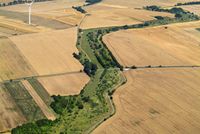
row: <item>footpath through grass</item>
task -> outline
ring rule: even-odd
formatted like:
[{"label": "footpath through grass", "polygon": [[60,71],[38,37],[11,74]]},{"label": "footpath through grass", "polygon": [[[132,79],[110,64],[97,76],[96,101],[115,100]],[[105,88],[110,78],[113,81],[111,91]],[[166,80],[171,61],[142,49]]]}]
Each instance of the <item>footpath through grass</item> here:
[{"label": "footpath through grass", "polygon": [[[157,20],[148,21],[142,24],[120,26],[118,27],[97,28],[95,29],[83,30],[79,29],[77,47],[79,49],[79,53],[73,53],[74,57],[80,61],[84,67],[84,71],[90,76],[90,81],[86,84],[84,88],[79,95],[69,96],[53,96],[54,101],[50,104],[53,109],[59,116],[55,121],[46,120],[46,119],[34,122],[28,123],[13,129],[12,132],[14,134],[25,134],[29,133],[34,134],[63,134],[65,133],[70,134],[74,134],[89,133],[104,121],[111,117],[115,113],[115,109],[112,100],[112,95],[115,89],[127,81],[125,79],[119,70],[123,70],[123,67],[117,62],[115,58],[105,45],[102,40],[103,35],[116,31],[120,30],[124,30],[134,28],[142,28],[152,26],[162,25],[172,23],[187,21],[200,20],[197,16],[178,9],[172,12],[178,12],[175,18],[166,18],[157,16]],[[173,10],[168,10],[171,12]]]}]

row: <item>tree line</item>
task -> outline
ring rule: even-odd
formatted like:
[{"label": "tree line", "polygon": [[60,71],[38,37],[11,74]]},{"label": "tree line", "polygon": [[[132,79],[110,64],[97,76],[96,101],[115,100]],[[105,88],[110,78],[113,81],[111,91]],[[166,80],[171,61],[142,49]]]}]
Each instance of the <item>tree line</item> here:
[{"label": "tree line", "polygon": [[176,6],[189,5],[195,5],[200,4],[200,1],[194,1],[190,2],[182,3],[178,3],[174,6]]},{"label": "tree line", "polygon": [[[0,7],[9,6],[14,5],[27,3],[29,1],[27,0],[16,0],[6,3],[0,3]],[[51,0],[34,0],[34,2],[40,2],[49,1],[53,1]]]}]

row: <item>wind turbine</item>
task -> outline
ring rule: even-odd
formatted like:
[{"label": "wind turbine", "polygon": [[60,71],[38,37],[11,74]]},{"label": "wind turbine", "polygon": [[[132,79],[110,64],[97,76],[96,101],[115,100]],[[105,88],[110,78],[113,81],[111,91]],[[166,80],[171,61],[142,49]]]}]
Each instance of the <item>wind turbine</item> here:
[{"label": "wind turbine", "polygon": [[29,16],[29,20],[28,24],[31,25],[31,9],[32,5],[34,2],[34,0],[31,0],[30,4],[29,2],[25,4],[29,5],[28,6]]}]

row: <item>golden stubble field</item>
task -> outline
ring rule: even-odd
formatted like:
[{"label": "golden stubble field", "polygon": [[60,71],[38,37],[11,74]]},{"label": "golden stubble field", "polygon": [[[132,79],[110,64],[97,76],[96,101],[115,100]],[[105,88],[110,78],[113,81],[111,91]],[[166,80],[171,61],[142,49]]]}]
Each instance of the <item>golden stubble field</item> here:
[{"label": "golden stubble field", "polygon": [[35,33],[39,32],[50,31],[51,29],[46,27],[40,26],[31,26],[24,22],[17,20],[7,18],[3,16],[0,16],[0,30],[1,28],[0,34],[1,32],[0,36],[5,36],[7,37],[19,35],[31,33]]},{"label": "golden stubble field", "polygon": [[84,73],[72,73],[74,74],[69,74],[57,76],[41,78],[37,78],[44,87],[50,95],[59,95],[63,96],[79,94],[80,92],[83,88],[89,81],[89,77]]},{"label": "golden stubble field", "polygon": [[171,14],[167,13],[156,12],[148,11],[140,9],[129,8],[124,6],[117,6],[102,4],[100,4],[102,3],[87,7],[84,9],[87,11],[87,15],[81,25],[81,28],[85,29],[92,28],[103,27],[114,26],[118,26],[136,24],[141,23],[148,20],[151,20],[155,19],[154,16],[162,16],[175,17]]},{"label": "golden stubble field", "polygon": [[15,127],[21,123],[25,122],[26,120],[26,119],[21,112],[12,98],[9,93],[7,93],[4,89],[2,85],[0,85],[0,132],[6,131],[10,129],[11,128]]},{"label": "golden stubble field", "polygon": [[117,6],[124,6],[132,8],[140,8],[144,6],[152,5],[165,6],[172,6],[178,3],[183,3],[192,1],[196,1],[194,0],[158,0],[160,1],[156,0],[103,0],[101,3],[108,5]]},{"label": "golden stubble field", "polygon": [[[48,22],[50,23],[54,23],[56,24],[53,25],[59,25],[54,27],[64,27],[60,25],[62,24],[63,23],[68,25],[68,27],[76,25],[79,23],[83,16],[83,14],[73,9],[72,10],[72,6],[77,6],[85,4],[83,0],[74,0],[72,1],[68,0],[66,1],[55,1],[39,2],[35,2],[32,7],[32,11],[33,23],[37,23],[37,25],[41,25],[36,21],[45,21],[42,19],[47,19],[52,20],[55,22]],[[8,6],[0,8],[1,10],[5,12],[3,15],[5,14],[7,16],[8,13],[13,12],[20,14],[22,16],[26,16],[24,15],[28,14],[28,9],[26,4],[19,4],[12,6]],[[25,17],[16,17],[20,20],[25,21],[24,18]],[[56,22],[56,21],[60,22],[60,24],[58,23],[55,23]],[[36,17],[40,17],[41,18],[36,18]],[[54,26],[49,26],[51,27],[49,28],[53,27]],[[41,26],[46,26],[44,25],[43,25]],[[28,17],[27,15],[26,17]],[[15,17],[14,19],[16,19]]]},{"label": "golden stubble field", "polygon": [[59,73],[63,73],[75,71],[79,71],[83,68],[79,61],[74,58],[72,54],[78,51],[76,47],[77,32],[77,28],[72,28],[64,30],[59,30],[48,32],[38,33],[34,34],[30,34],[18,36],[14,36],[10,38],[16,45],[17,47],[28,61],[33,67],[39,75],[54,74]]},{"label": "golden stubble field", "polygon": [[[137,133],[146,134],[150,133],[153,134],[167,134],[171,133],[180,134],[198,134],[200,131],[200,105],[199,101],[200,89],[200,68],[167,68],[163,69],[146,69],[130,70],[123,73],[127,79],[127,83],[115,91],[113,98],[116,108],[116,114],[101,125],[92,133],[97,134],[113,134],[132,133],[139,134]],[[175,24],[164,26],[153,27],[142,29],[138,29],[122,31],[117,32],[104,36],[104,41],[117,59],[122,65],[126,66],[137,65],[135,66],[156,65],[171,65],[175,66],[186,65],[200,65],[200,32],[195,29],[200,27],[200,22],[189,22],[191,23]]]},{"label": "golden stubble field", "polygon": [[[84,4],[84,0],[52,0],[54,1],[39,2],[35,2],[33,5],[33,12],[42,12],[55,11],[59,9],[63,9],[70,8],[73,6],[77,6],[82,5]],[[1,7],[2,10],[12,11],[19,12],[28,12],[27,6],[24,4],[16,4],[18,5],[11,6]]]},{"label": "golden stubble field", "polygon": [[[72,53],[77,51],[76,44],[77,28],[69,28],[71,29],[57,30],[53,30],[50,32],[46,32],[14,36],[6,37],[4,36],[0,38],[0,82],[7,80],[21,78],[29,76],[46,75],[49,76],[38,78],[38,79],[50,95],[70,95],[79,94],[82,89],[89,80],[89,77],[84,73],[77,73],[84,67],[73,57]],[[0,124],[0,132],[6,131],[19,125],[22,123],[27,122],[27,119],[25,119],[25,115],[22,114],[18,107],[15,103],[13,99],[7,91],[0,87],[0,109],[1,107],[0,114],[1,119]],[[55,119],[55,115],[46,103],[42,99],[39,93],[36,93],[35,89],[25,80],[22,82],[26,89],[33,99],[36,104],[41,110],[47,118],[52,120]],[[69,72],[69,74],[66,73]]]},{"label": "golden stubble field", "polygon": [[87,11],[87,15],[81,25],[81,28],[84,29],[102,27],[114,26],[118,26],[134,24],[143,23],[144,21],[153,20],[155,16],[161,16],[174,17],[174,15],[167,13],[159,12],[155,12],[143,10],[141,9],[145,6],[154,5],[156,5],[164,7],[173,6],[179,2],[183,3],[192,0],[173,0],[175,1],[169,0],[158,0],[160,1],[154,0],[149,0],[151,1],[145,0],[104,0],[101,2],[91,6],[85,7],[83,8]]},{"label": "golden stubble field", "polygon": [[7,3],[12,1],[14,0],[0,0],[0,3]]},{"label": "golden stubble field", "polygon": [[121,31],[109,34],[103,37],[104,41],[117,59],[122,65],[127,66],[137,65],[135,66],[157,65],[200,65],[200,32],[195,29],[200,27],[200,22],[189,22],[191,23],[175,24],[164,26],[152,27],[148,28],[131,30]]},{"label": "golden stubble field", "polygon": [[0,82],[4,80],[8,80],[22,77],[27,76],[29,76],[36,75],[36,72],[34,70],[27,61],[24,57],[18,50],[18,49],[13,42],[9,39],[5,37],[1,37],[3,38],[0,38]]},{"label": "golden stubble field", "polygon": [[38,12],[34,13],[34,15],[39,16],[45,18],[53,19],[54,20],[68,24],[73,26],[78,25],[84,16],[85,15],[81,13],[72,8],[65,8],[67,9],[62,9],[56,10],[45,12]]},{"label": "golden stubble field", "polygon": [[[54,1],[34,4],[33,15],[33,25],[27,25],[27,6],[22,4],[19,5],[0,8],[0,82],[7,80],[21,78],[29,76],[46,75],[50,77],[43,77],[38,79],[50,95],[72,95],[80,93],[85,84],[89,81],[89,77],[83,73],[71,73],[73,72],[78,72],[83,68],[79,61],[74,58],[72,54],[78,51],[76,47],[77,33],[77,28],[75,26],[82,18],[82,14],[72,9],[70,6],[80,4],[83,2],[73,0],[75,1]],[[0,86],[0,132],[5,132],[23,123],[27,122],[27,120],[19,108],[11,95]],[[43,100],[42,95],[35,91],[28,81],[22,81],[23,85],[31,96],[33,100],[42,112],[47,118],[52,120],[55,119],[55,115],[49,107]],[[72,74],[61,75],[66,73],[68,72]],[[37,21],[38,25],[34,23]],[[59,76],[56,76],[58,72]]]},{"label": "golden stubble field", "polygon": [[189,5],[185,6],[179,6],[185,10],[189,11],[197,15],[200,15],[200,5]]},{"label": "golden stubble field", "polygon": [[168,134],[172,133],[177,134],[199,134],[200,130],[200,97],[199,99],[200,91],[200,69],[195,69],[150,69],[142,70],[128,71],[124,73],[128,80],[126,84],[118,89],[116,91],[113,97],[116,108],[116,114],[101,125],[92,133],[96,134],[122,134],[126,133],[133,134]]}]

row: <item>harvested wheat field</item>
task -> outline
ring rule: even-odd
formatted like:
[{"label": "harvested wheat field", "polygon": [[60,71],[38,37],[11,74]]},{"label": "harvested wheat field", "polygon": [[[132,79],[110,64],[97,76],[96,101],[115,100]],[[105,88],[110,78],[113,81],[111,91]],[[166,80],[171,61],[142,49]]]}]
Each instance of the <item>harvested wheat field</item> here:
[{"label": "harvested wheat field", "polygon": [[[84,15],[73,9],[72,10],[72,6],[84,5],[84,1],[82,0],[75,0],[72,1],[70,0],[65,1],[57,1],[39,2],[35,2],[32,7],[32,15],[33,13],[32,20],[33,18],[32,22],[33,24],[45,27],[46,26],[47,28],[60,29],[67,28],[78,24]],[[18,4],[11,6],[3,7],[2,6],[0,15],[4,16],[17,20],[21,20],[25,22],[26,22],[28,17],[28,12],[27,5],[25,4]]]},{"label": "harvested wheat field", "polygon": [[186,6],[179,6],[185,10],[189,11],[195,14],[200,16],[200,5],[190,5]]},{"label": "harvested wheat field", "polygon": [[0,3],[8,3],[14,1],[12,0],[0,0]]},{"label": "harvested wheat field", "polygon": [[0,81],[5,80],[13,79],[21,77],[31,76],[36,74],[34,70],[31,66],[26,60],[15,45],[12,41],[5,37],[1,37],[3,38],[0,38],[0,74]]},{"label": "harvested wheat field", "polygon": [[64,11],[65,15],[63,16],[59,16],[57,17],[56,15],[55,19],[58,21],[69,24],[70,25],[74,25],[72,26],[77,25],[81,22],[81,21],[84,16],[85,15],[81,13],[75,10],[76,9],[68,8],[70,9],[65,9]]},{"label": "harvested wheat field", "polygon": [[[44,27],[52,29],[61,29],[70,28],[71,26],[71,25],[51,19],[41,17],[33,15],[31,17],[32,21],[31,19],[32,26],[37,26]],[[20,21],[22,23],[26,23],[27,25],[28,21],[28,13],[19,12],[11,11],[4,10],[0,9],[0,16],[7,18],[5,19],[9,19],[16,20],[13,22],[17,21]]]},{"label": "harvested wheat field", "polygon": [[3,86],[1,84],[0,86],[0,133],[8,130],[11,128],[15,127],[20,124],[24,123],[26,120],[17,106],[10,95],[10,94],[5,91]]},{"label": "harvested wheat field", "polygon": [[10,36],[14,36],[19,35],[31,33],[42,32],[51,30],[52,29],[40,26],[31,26],[24,22],[15,20],[16,19],[11,19],[4,17],[0,17],[0,26],[1,30],[0,33],[5,33],[3,34],[7,37]]},{"label": "harvested wheat field", "polygon": [[101,125],[92,133],[96,134],[122,134],[126,133],[133,134],[168,134],[172,133],[177,134],[199,134],[200,130],[200,97],[200,85],[199,81],[200,77],[200,69],[189,68],[187,69],[148,69],[144,70],[128,71],[124,73],[127,78],[127,83],[116,91],[113,97],[116,108],[116,114]]},{"label": "harvested wheat field", "polygon": [[79,94],[81,90],[82,90],[86,83],[88,83],[89,79],[87,75],[84,73],[71,73],[73,74],[68,74],[56,76],[51,77],[37,78],[50,95],[59,95],[63,96]]},{"label": "harvested wheat field", "polygon": [[[57,11],[55,10],[64,9],[71,8],[73,6],[79,6],[84,4],[84,0],[52,0],[54,1],[39,2],[35,2],[32,7],[32,9],[33,13],[40,12]],[[28,10],[26,4],[17,4],[17,5],[2,7],[0,8],[3,10],[18,12],[28,12]]]},{"label": "harvested wheat field", "polygon": [[82,69],[82,65],[79,62],[79,61],[74,58],[72,54],[78,51],[76,47],[77,29],[75,28],[69,28],[71,29],[53,31],[51,32],[47,32],[32,34],[18,36],[14,36],[10,38],[13,41],[24,56],[33,67],[39,75],[52,74],[70,72],[75,71],[79,71]]},{"label": "harvested wheat field", "polygon": [[24,32],[16,31],[13,29],[6,28],[4,27],[0,27],[0,38],[5,37],[7,37],[15,35],[19,35],[23,33]]},{"label": "harvested wheat field", "polygon": [[28,81],[25,80],[23,81],[22,82],[24,86],[32,97],[36,103],[40,108],[46,117],[47,119],[51,120],[55,120],[55,118],[56,118],[51,109],[50,110],[46,103],[40,98],[40,97]]},{"label": "harvested wheat field", "polygon": [[35,12],[34,15],[39,16],[41,17],[50,19],[58,21],[64,23],[74,26],[80,23],[81,19],[83,18],[84,14],[81,13],[72,8],[65,8],[67,9],[52,10],[53,11],[43,12],[45,11],[39,12]]},{"label": "harvested wheat field", "polygon": [[108,5],[115,6],[124,6],[134,8],[140,8],[144,6],[154,5],[163,6],[172,6],[178,3],[183,3],[193,1],[197,1],[195,0],[158,0],[160,1],[156,0],[103,0],[101,3]]},{"label": "harvested wheat field", "polygon": [[81,28],[85,29],[92,28],[103,27],[114,26],[118,26],[136,24],[141,23],[148,20],[152,20],[155,19],[154,16],[164,16],[173,17],[173,15],[168,13],[155,12],[143,10],[139,9],[141,10],[136,9],[123,7],[115,6],[110,7],[102,4],[100,5],[97,4],[97,5],[90,6],[85,8],[88,14],[85,18],[81,25]]},{"label": "harvested wheat field", "polygon": [[195,29],[200,27],[200,22],[189,22],[191,23],[175,24],[165,26],[161,26],[141,29],[137,29],[131,30],[121,31],[109,34],[103,37],[104,41],[117,59],[122,65],[126,66],[130,66],[134,65],[138,66],[153,65],[200,65],[200,32]]}]

